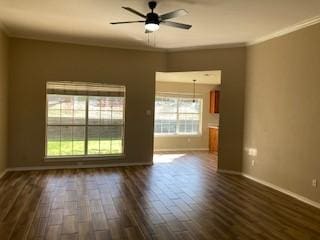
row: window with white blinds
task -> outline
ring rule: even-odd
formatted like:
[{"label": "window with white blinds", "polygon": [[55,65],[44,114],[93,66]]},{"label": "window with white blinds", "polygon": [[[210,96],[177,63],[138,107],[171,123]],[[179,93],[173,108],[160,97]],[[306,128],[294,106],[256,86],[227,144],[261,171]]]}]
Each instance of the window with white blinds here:
[{"label": "window with white blinds", "polygon": [[46,144],[46,157],[80,156],[115,155],[120,155],[124,153],[125,99],[125,87],[104,84],[88,83],[62,82],[47,82],[47,121]]},{"label": "window with white blinds", "polygon": [[155,126],[154,131],[155,135],[196,135],[201,134],[202,105],[202,99],[198,98],[194,99],[190,98],[170,97],[158,96],[157,95],[155,103]]}]

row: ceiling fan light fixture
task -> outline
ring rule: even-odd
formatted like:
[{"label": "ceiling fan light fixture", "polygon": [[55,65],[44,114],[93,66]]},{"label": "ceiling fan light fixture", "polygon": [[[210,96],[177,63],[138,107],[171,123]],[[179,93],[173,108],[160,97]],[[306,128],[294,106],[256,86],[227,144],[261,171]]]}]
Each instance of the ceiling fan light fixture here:
[{"label": "ceiling fan light fixture", "polygon": [[159,24],[153,23],[146,23],[145,26],[145,28],[147,31],[154,32],[158,30],[159,30],[160,27]]}]

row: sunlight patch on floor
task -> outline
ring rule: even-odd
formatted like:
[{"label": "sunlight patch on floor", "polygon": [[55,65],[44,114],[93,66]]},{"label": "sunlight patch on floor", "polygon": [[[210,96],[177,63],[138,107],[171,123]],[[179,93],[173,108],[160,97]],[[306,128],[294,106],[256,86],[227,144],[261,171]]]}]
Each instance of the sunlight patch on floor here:
[{"label": "sunlight patch on floor", "polygon": [[173,161],[185,156],[187,154],[154,154],[153,158],[153,162],[156,163],[168,163],[173,162]]}]

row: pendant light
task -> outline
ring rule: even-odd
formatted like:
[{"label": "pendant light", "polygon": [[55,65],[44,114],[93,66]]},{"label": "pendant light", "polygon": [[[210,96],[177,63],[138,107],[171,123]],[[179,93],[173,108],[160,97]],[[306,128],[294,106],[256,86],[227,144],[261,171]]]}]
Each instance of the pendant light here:
[{"label": "pendant light", "polygon": [[195,89],[196,85],[196,81],[194,78],[193,83],[193,103],[195,103]]}]

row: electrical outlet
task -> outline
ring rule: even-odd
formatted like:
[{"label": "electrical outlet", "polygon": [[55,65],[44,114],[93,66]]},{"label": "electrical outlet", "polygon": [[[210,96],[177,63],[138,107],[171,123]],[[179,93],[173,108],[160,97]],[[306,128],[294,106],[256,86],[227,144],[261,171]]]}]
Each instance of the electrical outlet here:
[{"label": "electrical outlet", "polygon": [[251,156],[255,156],[253,157],[257,156],[257,149],[253,148],[249,148],[248,151],[248,155]]},{"label": "electrical outlet", "polygon": [[253,168],[255,164],[255,160],[251,160],[251,165]]},{"label": "electrical outlet", "polygon": [[317,179],[313,179],[312,181],[312,185],[313,187],[317,187]]}]

